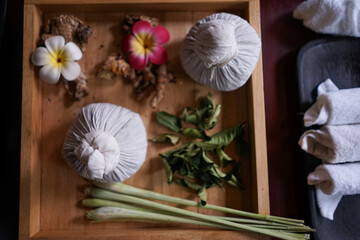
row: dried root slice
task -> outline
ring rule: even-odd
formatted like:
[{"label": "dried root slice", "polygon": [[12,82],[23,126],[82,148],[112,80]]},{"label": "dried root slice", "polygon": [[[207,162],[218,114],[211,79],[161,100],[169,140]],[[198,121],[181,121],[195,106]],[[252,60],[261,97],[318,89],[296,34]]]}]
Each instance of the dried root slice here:
[{"label": "dried root slice", "polygon": [[153,97],[150,103],[150,104],[152,108],[156,108],[159,103],[163,98],[165,95],[165,88],[166,84],[170,81],[175,81],[173,74],[169,73],[168,74],[167,67],[165,64],[161,64],[156,70],[157,79],[156,84],[156,93]]},{"label": "dried root slice", "polygon": [[57,35],[61,35],[65,37],[66,42],[71,41],[77,44],[83,52],[85,52],[89,37],[93,34],[93,28],[89,26],[84,24],[84,22],[77,18],[72,15],[61,15],[52,18],[48,20],[44,27],[43,32],[38,42],[38,45],[43,45],[45,40],[52,36]]},{"label": "dried root slice", "polygon": [[138,21],[143,20],[143,21],[147,21],[152,25],[150,26],[154,27],[159,25],[159,19],[152,17],[151,17],[144,15],[126,15],[125,18],[123,25],[121,30],[125,33],[131,33],[131,29],[133,24]]},{"label": "dried root slice", "polygon": [[64,87],[67,92],[71,97],[73,100],[80,101],[81,99],[89,94],[89,90],[87,85],[88,79],[88,77],[86,73],[85,72],[81,72],[78,78],[73,81],[68,81],[64,80],[63,83],[64,83]]},{"label": "dried root slice", "polygon": [[135,84],[137,80],[136,78],[135,71],[136,70],[132,69],[125,59],[123,54],[121,53],[112,53],[107,59],[104,63],[99,69],[97,74],[99,78],[107,80],[112,80],[117,76],[121,76],[133,83]]}]

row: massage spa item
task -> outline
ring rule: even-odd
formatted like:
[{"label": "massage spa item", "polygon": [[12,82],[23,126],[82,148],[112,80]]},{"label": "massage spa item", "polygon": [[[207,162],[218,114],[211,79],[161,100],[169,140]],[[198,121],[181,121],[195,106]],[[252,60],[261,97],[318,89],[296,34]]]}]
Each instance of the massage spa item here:
[{"label": "massage spa item", "polygon": [[360,0],[308,0],[299,4],[293,13],[294,18],[301,20],[303,20],[303,25],[316,32],[320,33],[356,37],[360,37],[360,30],[359,26],[360,22]]},{"label": "massage spa item", "polygon": [[339,90],[329,78],[319,85],[317,89],[318,95],[316,102],[305,112],[304,117],[304,126],[307,127],[314,125],[338,125],[353,124],[360,123],[360,88],[356,88],[344,89]]},{"label": "massage spa item", "polygon": [[145,160],[147,149],[147,140],[145,127],[139,115],[125,108],[109,103],[95,103],[83,107],[74,122],[66,137],[63,149],[63,155],[69,165],[80,173],[82,177],[102,182],[118,182],[123,181],[128,178],[138,170]]},{"label": "massage spa item", "polygon": [[246,83],[253,71],[258,60],[261,46],[261,42],[255,30],[250,26],[248,22],[236,15],[225,13],[215,13],[197,22],[190,30],[183,42],[180,52],[180,57],[183,68],[186,72],[193,80],[217,90],[224,91],[229,91],[237,89]]},{"label": "massage spa item", "polygon": [[316,196],[318,205],[322,216],[331,220],[334,218],[334,213],[343,195],[349,195],[360,194],[360,161],[355,163],[339,164],[324,164],[317,167],[314,172],[310,173],[307,180],[308,184],[316,186]]},{"label": "massage spa item", "polygon": [[322,127],[318,130],[309,130],[304,133],[299,140],[299,144],[304,151],[328,163],[334,163],[349,162],[360,161],[360,124],[352,124],[348,125],[341,125],[335,126],[327,125]]}]

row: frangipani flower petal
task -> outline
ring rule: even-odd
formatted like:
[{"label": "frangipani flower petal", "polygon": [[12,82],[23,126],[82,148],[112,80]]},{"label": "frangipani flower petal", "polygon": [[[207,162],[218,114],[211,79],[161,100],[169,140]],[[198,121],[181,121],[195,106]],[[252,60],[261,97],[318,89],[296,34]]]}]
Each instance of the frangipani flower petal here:
[{"label": "frangipani flower petal", "polygon": [[42,66],[48,64],[51,60],[51,56],[47,49],[43,47],[38,47],[33,53],[31,57],[31,59],[32,63],[36,66]]},{"label": "frangipani flower petal", "polygon": [[65,38],[62,36],[58,35],[49,38],[45,41],[45,45],[50,54],[55,58],[63,48],[65,45]]},{"label": "frangipani flower petal", "polygon": [[148,61],[148,56],[145,54],[140,56],[134,53],[131,53],[129,57],[129,63],[135,70],[139,70],[144,69]]},{"label": "frangipani flower petal", "polygon": [[150,33],[152,29],[151,24],[147,21],[141,21],[143,20],[136,22],[132,27],[132,31],[134,35],[137,35],[144,32]]},{"label": "frangipani flower petal", "polygon": [[67,61],[63,63],[61,71],[62,76],[67,80],[70,81],[74,80],[80,75],[81,69],[80,65],[77,62]]},{"label": "frangipani flower petal", "polygon": [[44,65],[40,70],[40,77],[46,82],[52,84],[56,84],[59,80],[60,78],[61,68],[54,64],[46,64],[48,65]]},{"label": "frangipani flower petal", "polygon": [[156,46],[155,46],[153,51],[150,55],[150,61],[155,64],[159,65],[164,64],[167,60],[168,57],[167,52],[165,48],[159,45],[158,45]]},{"label": "frangipani flower petal", "polygon": [[132,51],[132,42],[134,42],[135,38],[133,35],[129,34],[127,34],[123,39],[122,44],[122,48],[125,52],[129,52]]},{"label": "frangipani flower petal", "polygon": [[82,57],[82,52],[78,46],[74,43],[73,42],[69,42],[64,46],[63,51],[64,60],[69,61],[73,61],[80,60]]},{"label": "frangipani flower petal", "polygon": [[157,26],[153,28],[151,34],[157,44],[164,44],[168,42],[170,38],[170,35],[166,28],[161,26]]}]

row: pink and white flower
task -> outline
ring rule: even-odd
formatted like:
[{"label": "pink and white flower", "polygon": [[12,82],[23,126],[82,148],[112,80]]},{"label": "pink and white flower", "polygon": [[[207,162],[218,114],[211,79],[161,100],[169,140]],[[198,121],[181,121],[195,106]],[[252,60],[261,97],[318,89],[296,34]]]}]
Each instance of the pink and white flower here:
[{"label": "pink and white flower", "polygon": [[31,57],[32,63],[36,66],[43,66],[40,70],[40,78],[48,83],[55,84],[59,81],[61,74],[66,80],[70,81],[75,80],[79,75],[81,71],[80,65],[76,61],[82,59],[82,53],[79,47],[75,43],[71,42],[65,43],[64,37],[59,35],[48,38],[45,42],[45,47],[38,47],[33,53]]},{"label": "pink and white flower", "polygon": [[141,70],[147,65],[148,61],[158,65],[163,64],[167,61],[168,56],[166,49],[160,44],[165,44],[170,38],[169,32],[165,28],[161,26],[157,26],[152,28],[150,23],[146,21],[137,21],[132,27],[132,34],[128,34],[124,37],[123,42],[123,50],[126,52],[130,52],[129,58],[129,62],[130,66],[136,70]]}]

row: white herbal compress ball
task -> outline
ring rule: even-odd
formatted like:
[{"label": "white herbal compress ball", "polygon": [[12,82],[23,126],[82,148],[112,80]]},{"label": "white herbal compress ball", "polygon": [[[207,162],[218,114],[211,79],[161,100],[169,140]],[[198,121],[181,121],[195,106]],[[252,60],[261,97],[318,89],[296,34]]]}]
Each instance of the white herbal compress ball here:
[{"label": "white herbal compress ball", "polygon": [[249,25],[247,21],[235,15],[226,13],[215,13],[197,22],[190,30],[183,42],[180,52],[180,57],[182,66],[188,75],[194,80],[200,83],[221,91],[229,91],[237,89],[246,83],[253,71],[258,60],[261,46],[261,42],[255,30]]},{"label": "white herbal compress ball", "polygon": [[69,165],[80,173],[82,177],[102,182],[116,182],[123,181],[128,178],[138,170],[145,160],[147,149],[147,143],[146,130],[139,114],[133,112],[125,108],[109,103],[95,103],[83,107],[67,134],[63,149],[63,155]]}]

